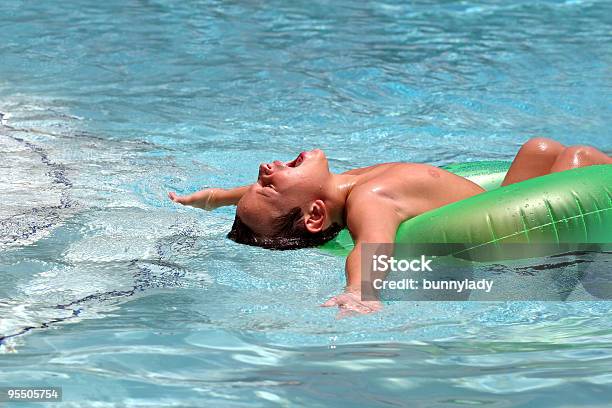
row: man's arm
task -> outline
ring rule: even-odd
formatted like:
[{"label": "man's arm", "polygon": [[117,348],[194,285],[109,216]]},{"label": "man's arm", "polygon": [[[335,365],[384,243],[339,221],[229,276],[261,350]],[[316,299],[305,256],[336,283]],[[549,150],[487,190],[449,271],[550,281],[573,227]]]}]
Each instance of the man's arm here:
[{"label": "man's arm", "polygon": [[[394,242],[397,229],[402,220],[392,203],[377,196],[371,197],[369,194],[358,202],[347,205],[347,223],[356,245],[347,258],[345,266],[346,282],[345,292],[327,301],[323,306],[337,306],[343,309],[363,313],[369,313],[381,309],[380,301],[361,301],[362,291],[362,272],[367,273],[368,278],[372,279],[372,271],[362,271],[362,253],[364,244],[390,244]],[[376,255],[390,255],[392,247],[388,245],[377,249]],[[371,268],[372,262],[366,262],[364,266]]]},{"label": "man's arm", "polygon": [[168,193],[169,198],[174,202],[207,210],[212,210],[219,207],[232,205],[236,205],[238,202],[246,192],[251,185],[229,189],[211,188],[202,190],[186,196],[179,196],[172,192]]}]

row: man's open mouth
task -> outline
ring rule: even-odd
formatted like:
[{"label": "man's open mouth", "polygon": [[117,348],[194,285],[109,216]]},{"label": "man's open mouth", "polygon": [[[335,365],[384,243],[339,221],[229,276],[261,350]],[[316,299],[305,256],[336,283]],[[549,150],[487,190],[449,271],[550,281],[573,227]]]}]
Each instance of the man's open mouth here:
[{"label": "man's open mouth", "polygon": [[304,161],[305,157],[305,152],[301,152],[295,159],[291,161],[286,163],[287,167],[298,167]]}]

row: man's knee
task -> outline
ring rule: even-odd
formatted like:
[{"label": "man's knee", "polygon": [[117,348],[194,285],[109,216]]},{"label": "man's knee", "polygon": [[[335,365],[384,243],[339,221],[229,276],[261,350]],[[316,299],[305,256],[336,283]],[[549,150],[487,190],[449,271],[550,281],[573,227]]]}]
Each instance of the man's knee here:
[{"label": "man's knee", "polygon": [[536,157],[551,156],[556,156],[563,151],[564,147],[562,144],[551,139],[546,138],[542,137],[535,137],[537,138],[532,138],[525,143],[523,145],[520,150],[521,153]]},{"label": "man's knee", "polygon": [[590,159],[598,154],[598,150],[590,146],[579,145],[575,146],[570,146],[564,150],[563,155],[576,160],[583,161]]}]

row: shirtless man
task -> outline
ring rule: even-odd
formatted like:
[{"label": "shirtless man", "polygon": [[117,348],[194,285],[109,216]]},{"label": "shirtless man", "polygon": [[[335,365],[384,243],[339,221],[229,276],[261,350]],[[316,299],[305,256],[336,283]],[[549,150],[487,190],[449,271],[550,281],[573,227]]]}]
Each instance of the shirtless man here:
[{"label": "shirtless man", "polygon": [[[296,159],[288,162],[276,161],[260,165],[258,179],[254,184],[226,190],[215,188],[207,189],[185,196],[168,193],[173,202],[209,210],[225,205],[237,205],[236,218],[228,237],[237,242],[273,249],[290,249],[318,246],[331,239],[344,227],[348,228],[356,245],[346,260],[346,285],[345,292],[328,300],[323,306],[337,306],[341,309],[363,313],[373,312],[380,308],[380,302],[361,300],[361,243],[393,243],[399,223],[425,212],[478,194],[485,191],[473,182],[439,168],[424,164],[404,163],[386,163],[352,170],[339,174],[330,173],[325,153],[318,149],[300,153]],[[612,158],[592,147],[584,146],[566,147],[555,141],[543,138],[530,139],[521,147],[501,185],[506,185],[555,172],[598,164],[612,164]]]}]

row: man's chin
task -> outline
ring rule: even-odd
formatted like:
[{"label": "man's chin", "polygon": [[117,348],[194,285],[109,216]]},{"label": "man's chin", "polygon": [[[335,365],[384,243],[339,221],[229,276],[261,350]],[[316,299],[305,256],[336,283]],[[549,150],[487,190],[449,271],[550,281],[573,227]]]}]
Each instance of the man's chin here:
[{"label": "man's chin", "polygon": [[305,157],[307,159],[311,159],[315,158],[326,159],[325,153],[320,149],[313,149],[313,150],[306,152]]}]

